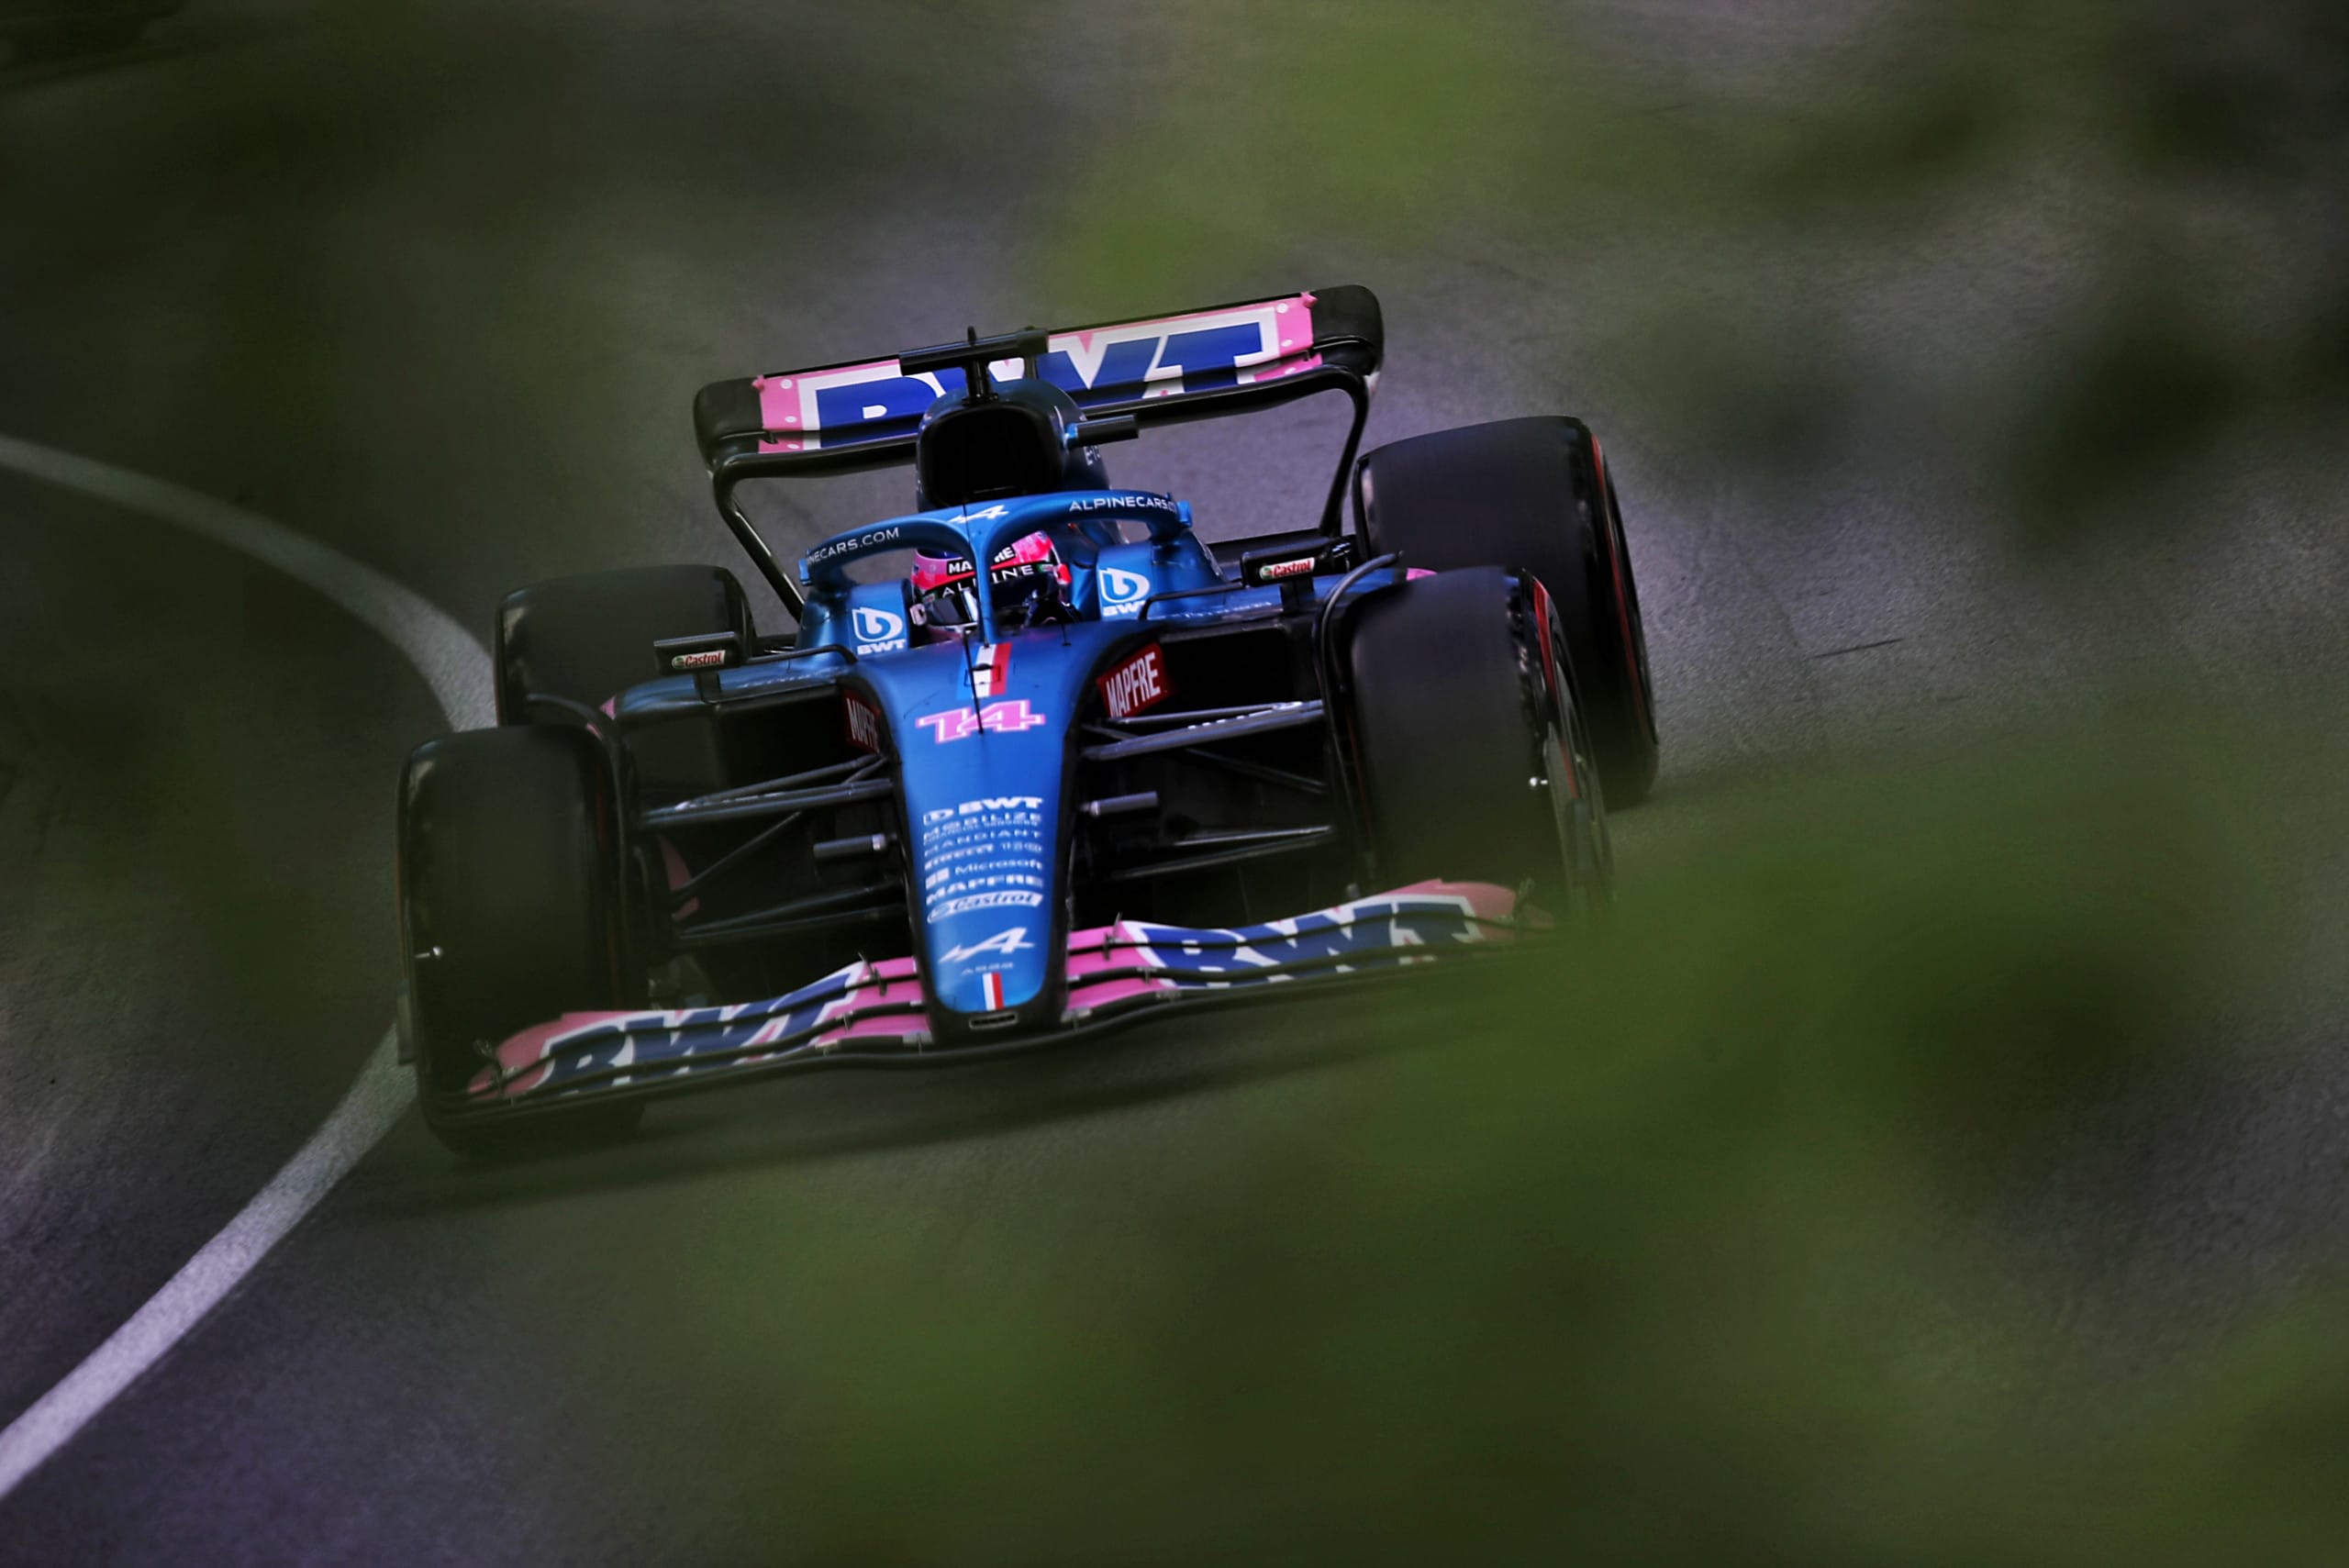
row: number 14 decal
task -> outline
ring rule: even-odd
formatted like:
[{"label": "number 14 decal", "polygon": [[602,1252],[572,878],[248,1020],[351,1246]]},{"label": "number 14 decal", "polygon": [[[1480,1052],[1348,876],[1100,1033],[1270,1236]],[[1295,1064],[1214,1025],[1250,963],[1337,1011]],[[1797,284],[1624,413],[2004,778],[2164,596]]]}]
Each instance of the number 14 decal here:
[{"label": "number 14 decal", "polygon": [[1028,698],[991,702],[918,717],[915,724],[931,728],[936,742],[944,743],[967,738],[980,730],[1019,732],[1048,723],[1046,716],[1032,711]]}]

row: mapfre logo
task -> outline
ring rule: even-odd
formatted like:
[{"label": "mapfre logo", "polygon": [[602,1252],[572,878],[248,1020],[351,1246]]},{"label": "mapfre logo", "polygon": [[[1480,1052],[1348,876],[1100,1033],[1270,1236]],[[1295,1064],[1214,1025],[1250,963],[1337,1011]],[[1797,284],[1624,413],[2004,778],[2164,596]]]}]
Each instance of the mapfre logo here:
[{"label": "mapfre logo", "polygon": [[1154,642],[1127,658],[1097,681],[1108,717],[1120,720],[1163,701],[1169,694],[1163,648]]},{"label": "mapfre logo", "polygon": [[847,736],[852,744],[867,752],[880,752],[880,715],[875,708],[853,693],[842,692]]}]

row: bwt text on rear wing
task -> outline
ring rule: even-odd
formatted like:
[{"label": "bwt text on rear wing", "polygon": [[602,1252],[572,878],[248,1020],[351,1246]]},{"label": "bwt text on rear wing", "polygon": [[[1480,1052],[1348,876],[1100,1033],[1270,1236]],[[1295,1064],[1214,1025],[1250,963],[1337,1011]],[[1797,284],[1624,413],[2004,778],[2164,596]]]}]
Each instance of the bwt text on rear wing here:
[{"label": "bwt text on rear wing", "polygon": [[[1039,356],[992,363],[988,373],[999,379],[1032,375],[1067,391],[1089,419],[1129,419],[1138,428],[1248,412],[1332,390],[1350,397],[1354,414],[1320,523],[1323,533],[1338,532],[1347,481],[1360,441],[1383,350],[1383,324],[1375,296],[1361,285],[1341,286],[1152,317],[1051,331]],[[905,355],[711,383],[696,396],[696,428],[721,514],[789,606],[800,596],[733,498],[734,488],[744,480],[850,472],[910,463],[919,418],[938,397],[964,392],[964,372],[950,367],[907,373],[899,361]]]}]

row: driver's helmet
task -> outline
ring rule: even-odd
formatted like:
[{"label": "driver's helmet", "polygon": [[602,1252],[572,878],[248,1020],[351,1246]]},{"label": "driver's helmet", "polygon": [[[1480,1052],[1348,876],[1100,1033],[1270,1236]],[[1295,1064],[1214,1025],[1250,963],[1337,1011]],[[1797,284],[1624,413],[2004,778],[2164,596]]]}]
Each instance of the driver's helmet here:
[{"label": "driver's helmet", "polygon": [[[987,573],[998,632],[1005,633],[1068,618],[1068,570],[1046,534],[1041,531],[1025,536],[997,552]],[[917,552],[910,581],[925,624],[940,627],[970,627],[978,624],[972,565],[967,559]]]}]

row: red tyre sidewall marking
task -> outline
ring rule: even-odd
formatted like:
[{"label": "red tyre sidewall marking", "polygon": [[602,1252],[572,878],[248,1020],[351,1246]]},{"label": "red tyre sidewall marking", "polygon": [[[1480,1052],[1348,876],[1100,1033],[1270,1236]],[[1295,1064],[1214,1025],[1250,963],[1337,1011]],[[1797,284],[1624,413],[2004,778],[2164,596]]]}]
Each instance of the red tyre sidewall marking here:
[{"label": "red tyre sidewall marking", "polygon": [[[1534,608],[1545,693],[1551,704],[1553,722],[1570,711],[1566,687],[1552,636],[1553,603],[1544,584],[1528,574],[1534,590]],[[1579,773],[1574,763],[1571,735],[1562,727],[1558,736],[1556,765],[1564,770],[1570,799],[1581,799]]]}]

